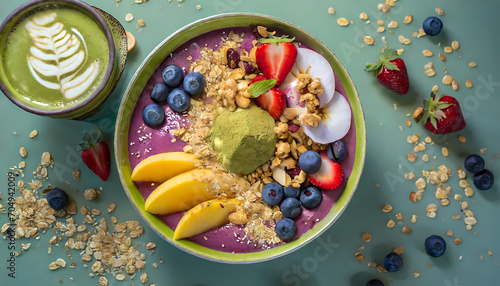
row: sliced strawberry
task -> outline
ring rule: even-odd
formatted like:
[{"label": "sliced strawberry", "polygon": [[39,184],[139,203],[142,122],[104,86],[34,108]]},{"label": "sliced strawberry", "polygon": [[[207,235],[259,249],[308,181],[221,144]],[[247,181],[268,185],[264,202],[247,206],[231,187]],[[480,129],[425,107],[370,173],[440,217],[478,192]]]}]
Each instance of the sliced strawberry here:
[{"label": "sliced strawberry", "polygon": [[322,189],[335,189],[339,187],[342,183],[344,177],[342,168],[340,164],[331,160],[328,156],[326,151],[322,151],[319,153],[322,160],[321,169],[317,172],[312,174],[308,174],[308,179],[311,184]]},{"label": "sliced strawberry", "polygon": [[104,142],[102,142],[102,136],[100,130],[96,129],[96,131],[92,135],[88,133],[85,134],[83,141],[80,145],[82,149],[82,154],[81,154],[83,162],[87,165],[87,167],[97,175],[104,181],[108,179],[110,172],[110,153],[108,145]]},{"label": "sliced strawberry", "polygon": [[292,42],[294,39],[289,39],[284,36],[282,37],[263,38],[259,40],[263,43],[257,48],[255,53],[257,66],[267,79],[274,79],[277,81],[276,85],[280,85],[291,70],[296,60],[297,54],[297,49]]},{"label": "sliced strawberry", "polygon": [[265,110],[267,110],[272,117],[278,121],[286,106],[286,94],[276,87],[274,87],[254,99],[258,105]]},{"label": "sliced strawberry", "polygon": [[266,79],[266,77],[262,75],[258,75],[252,79],[251,82],[252,83],[259,81],[267,80]]}]

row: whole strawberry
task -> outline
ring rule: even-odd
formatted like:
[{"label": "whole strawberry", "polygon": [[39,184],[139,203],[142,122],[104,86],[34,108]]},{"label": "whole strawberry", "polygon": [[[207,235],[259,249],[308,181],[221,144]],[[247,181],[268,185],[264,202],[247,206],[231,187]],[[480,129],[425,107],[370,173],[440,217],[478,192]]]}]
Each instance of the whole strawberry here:
[{"label": "whole strawberry", "polygon": [[424,101],[424,108],[418,108],[414,117],[417,122],[422,121],[424,127],[433,133],[438,134],[444,134],[458,131],[463,129],[466,125],[459,103],[455,98],[447,95],[437,95],[432,92],[428,99]]},{"label": "whole strawberry", "polygon": [[383,54],[379,55],[379,60],[375,63],[366,65],[366,71],[370,72],[372,71],[376,73],[376,77],[379,82],[384,86],[389,89],[399,94],[407,94],[409,87],[409,81],[406,67],[404,61],[400,58],[396,50],[391,49],[387,49]]},{"label": "whole strawberry", "polygon": [[110,153],[108,145],[102,141],[102,132],[96,128],[89,133],[86,133],[83,138],[83,143],[79,144],[81,148],[82,154],[81,154],[83,162],[87,165],[87,167],[97,175],[104,181],[108,179],[110,171]]}]

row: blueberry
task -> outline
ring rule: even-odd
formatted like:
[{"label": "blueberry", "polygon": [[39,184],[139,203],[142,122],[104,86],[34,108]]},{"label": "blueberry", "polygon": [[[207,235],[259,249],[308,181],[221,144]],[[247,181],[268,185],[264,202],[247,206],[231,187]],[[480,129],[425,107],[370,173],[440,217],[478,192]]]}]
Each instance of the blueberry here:
[{"label": "blueberry", "polygon": [[170,87],[173,88],[179,87],[182,83],[183,82],[184,74],[182,70],[179,66],[175,65],[167,65],[162,71],[162,77],[165,84]]},{"label": "blueberry", "polygon": [[309,150],[301,154],[298,160],[298,165],[305,173],[310,174],[316,173],[319,170],[321,166],[321,159],[320,154],[314,151]]},{"label": "blueberry", "polygon": [[283,198],[283,187],[277,183],[268,183],[263,187],[262,194],[262,198],[266,204],[270,205],[271,206],[280,204]]},{"label": "blueberry", "polygon": [[195,96],[201,94],[206,86],[206,82],[202,74],[201,74],[197,72],[192,72],[188,74],[184,77],[183,83],[183,87],[186,92],[193,96]]},{"label": "blueberry", "polygon": [[169,104],[170,108],[176,112],[181,113],[189,109],[190,105],[190,97],[188,93],[187,95],[187,92],[181,88],[177,88],[173,90],[172,90],[169,95],[167,99],[167,103]]},{"label": "blueberry", "polygon": [[302,209],[300,202],[295,198],[287,198],[281,203],[280,208],[280,210],[285,218],[293,218],[297,217],[300,213]]},{"label": "blueberry", "polygon": [[377,279],[373,279],[369,281],[366,284],[366,286],[384,286],[384,283]]},{"label": "blueberry", "polygon": [[155,84],[152,91],[151,92],[150,97],[154,103],[161,103],[167,100],[167,98],[170,92],[170,90],[166,84],[162,82],[159,82]]},{"label": "blueberry", "polygon": [[399,254],[392,252],[387,255],[384,260],[384,267],[387,271],[391,272],[395,272],[401,269],[403,264],[402,260]]},{"label": "blueberry", "polygon": [[347,151],[345,144],[340,140],[338,140],[328,145],[327,152],[328,157],[333,161],[340,161],[346,157]]},{"label": "blueberry", "polygon": [[49,206],[55,210],[60,210],[64,208],[67,204],[69,200],[69,199],[65,191],[61,190],[61,189],[57,187],[53,189],[48,193],[46,198],[49,205]]},{"label": "blueberry", "polygon": [[494,181],[494,177],[492,173],[488,170],[484,169],[474,174],[473,181],[475,187],[481,190],[486,190],[490,189],[493,185]]},{"label": "blueberry", "polygon": [[275,231],[278,236],[283,240],[287,240],[291,238],[295,234],[296,230],[296,224],[292,219],[288,218],[283,218],[276,223]]},{"label": "blueberry", "polygon": [[425,249],[428,254],[433,257],[439,257],[443,255],[446,249],[446,243],[442,237],[437,235],[430,235],[425,241]]},{"label": "blueberry", "polygon": [[470,172],[472,173],[476,173],[484,169],[484,165],[485,165],[484,159],[480,156],[475,154],[472,154],[465,158],[464,165],[465,169]]},{"label": "blueberry", "polygon": [[314,186],[310,186],[304,189],[303,189],[300,195],[300,201],[304,207],[308,209],[312,209],[316,207],[321,203],[322,199],[322,194],[319,188],[318,188]]},{"label": "blueberry", "polygon": [[299,196],[300,192],[300,188],[295,188],[291,186],[284,188],[284,196],[287,198],[297,198]]},{"label": "blueberry", "polygon": [[423,23],[423,29],[426,34],[430,36],[435,36],[440,33],[443,27],[443,23],[442,22],[439,18],[435,17],[429,17],[425,19]]},{"label": "blueberry", "polygon": [[143,120],[148,126],[153,127],[157,126],[163,123],[165,119],[165,112],[162,106],[156,103],[152,103],[145,106],[142,113]]}]

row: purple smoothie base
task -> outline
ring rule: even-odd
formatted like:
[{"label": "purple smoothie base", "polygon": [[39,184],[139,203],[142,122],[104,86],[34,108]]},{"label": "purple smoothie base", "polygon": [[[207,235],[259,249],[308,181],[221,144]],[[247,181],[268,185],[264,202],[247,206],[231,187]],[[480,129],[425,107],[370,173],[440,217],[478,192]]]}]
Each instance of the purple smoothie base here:
[{"label": "purple smoothie base", "polygon": [[[252,40],[255,39],[252,33],[252,28],[240,28],[217,29],[194,38],[177,49],[156,69],[143,90],[136,104],[131,120],[128,138],[129,144],[128,148],[130,164],[132,169],[141,161],[149,156],[166,152],[182,151],[186,144],[180,140],[172,141],[176,138],[167,131],[179,128],[188,127],[190,123],[187,115],[174,113],[167,104],[163,104],[166,114],[165,123],[158,127],[152,128],[144,124],[142,118],[142,110],[144,106],[152,102],[150,94],[154,84],[162,81],[161,72],[164,67],[170,64],[175,64],[183,68],[186,73],[191,63],[187,58],[191,56],[193,61],[199,58],[200,47],[208,47],[216,49],[220,48],[221,36],[227,36],[230,31],[240,34],[244,34],[242,48],[249,51],[252,47]],[[343,139],[348,151],[348,155],[341,163],[344,173],[344,183],[335,190],[324,190],[322,196],[322,202],[317,208],[310,210],[304,208],[300,215],[294,219],[297,225],[297,232],[291,240],[296,239],[311,229],[328,214],[342,193],[353,168],[356,148],[356,132],[354,119],[352,116],[350,130]],[[226,225],[189,238],[188,239],[202,246],[219,251],[237,253],[244,253],[260,251],[277,245],[258,245],[248,240],[244,231],[244,227],[235,225]],[[159,184],[147,182],[135,182],[145,200]],[[171,229],[175,229],[184,212],[169,215],[159,216]],[[335,89],[345,97],[346,93],[337,75],[335,73]]]}]

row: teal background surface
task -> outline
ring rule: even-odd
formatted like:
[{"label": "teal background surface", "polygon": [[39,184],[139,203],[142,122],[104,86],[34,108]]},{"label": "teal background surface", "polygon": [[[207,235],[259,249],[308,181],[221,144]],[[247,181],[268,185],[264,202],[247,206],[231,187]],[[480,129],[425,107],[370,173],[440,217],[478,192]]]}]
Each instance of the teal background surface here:
[{"label": "teal background surface", "polygon": [[[40,117],[24,112],[2,96],[0,100],[0,169],[3,174],[20,162],[19,147],[24,146],[27,150],[26,182],[39,163],[42,152],[47,151],[54,155],[55,168],[49,170],[50,184],[64,186],[78,204],[100,209],[106,219],[110,216],[105,210],[111,202],[119,205],[113,214],[121,221],[139,220],[145,228],[145,235],[133,240],[136,245],[154,241],[158,246],[152,255],[142,245],[137,248],[147,256],[145,270],[149,275],[149,283],[161,285],[364,285],[368,279],[378,278],[388,285],[500,285],[500,253],[499,234],[500,197],[498,182],[488,191],[475,190],[473,197],[467,198],[458,184],[456,166],[463,166],[463,159],[469,154],[483,152],[487,168],[499,175],[500,166],[496,157],[500,133],[498,109],[500,105],[500,73],[497,67],[500,57],[498,53],[499,1],[432,1],[400,0],[386,15],[375,8],[380,1],[299,1],[187,0],[183,1],[151,0],[138,5],[131,0],[123,0],[117,4],[114,0],[87,0],[89,4],[99,7],[117,18],[137,38],[137,45],[129,55],[126,68],[117,88],[95,116],[83,122]],[[195,20],[224,12],[255,12],[277,17],[295,24],[316,36],[330,48],[345,66],[357,87],[365,111],[367,130],[367,150],[366,163],[360,184],[349,206],[337,222],[316,240],[289,255],[267,262],[248,265],[230,265],[206,261],[184,253],[161,239],[143,223],[123,192],[113,160],[110,180],[103,182],[84,166],[76,147],[85,131],[90,131],[95,123],[104,133],[105,140],[112,146],[116,114],[122,96],[133,74],[152,49],[174,31]],[[0,239],[0,285],[60,285],[59,278],[65,285],[98,285],[97,278],[89,278],[90,264],[85,269],[77,251],[69,251],[77,267],[49,271],[48,264],[60,257],[71,263],[63,245],[53,248],[53,254],[47,255],[48,239],[53,235],[51,229],[38,240],[16,240],[17,251],[21,243],[32,243],[32,247],[16,259],[15,279],[8,277],[8,241]],[[415,124],[408,128],[404,122],[413,111],[437,84],[440,90],[457,98],[466,117],[467,127],[458,133],[436,136]],[[402,96],[391,93],[377,83],[373,75],[364,72],[365,63],[376,61],[376,56],[384,44],[380,36],[385,36],[389,47],[406,49],[402,55],[407,65],[411,83],[409,94]],[[443,165],[452,168],[450,205],[439,207],[436,218],[427,218],[425,208],[430,203],[440,204],[434,196],[435,186],[428,186],[421,201],[413,204],[408,198],[409,193],[416,190],[413,181],[404,180],[403,174],[413,171],[419,178],[422,170]],[[411,37],[427,16],[436,16],[435,7],[443,8],[444,30],[438,37]],[[428,163],[422,161],[421,156],[412,164],[405,158],[414,146],[406,142],[406,136],[415,134],[435,139],[436,145],[427,145]],[[396,273],[379,273],[369,262],[382,263],[385,254],[400,246],[404,247],[402,270]],[[446,255],[437,259],[431,258],[425,252],[423,245],[425,238],[433,233],[443,236],[448,244]],[[471,231],[465,229],[460,203],[452,198],[456,192],[468,203],[478,222]],[[12,0],[0,2],[0,18],[4,19],[8,13],[25,1]],[[460,49],[447,55],[447,62],[441,62],[436,54],[455,40],[459,41]],[[457,92],[441,83],[444,68],[461,84]],[[83,190],[91,187],[104,189],[97,201],[84,201]],[[138,275],[132,280],[116,281],[108,273],[109,285],[141,285]],[[424,73],[424,65],[430,61],[434,62],[437,75],[429,78]],[[0,199],[7,200],[7,176],[0,180]],[[337,26],[336,19],[344,17],[355,22],[347,27]],[[70,172],[76,168],[82,169],[81,181],[75,183]],[[362,41],[365,35],[372,35],[377,44],[369,47]],[[386,31],[381,34],[376,32],[378,19],[385,20]],[[358,262],[354,256],[359,246],[363,246],[364,261]],[[400,34],[413,41],[410,45],[403,45],[397,40]],[[385,204],[393,205],[393,212],[383,213],[380,207]],[[360,237],[365,231],[372,235],[371,242],[364,242]],[[387,29],[387,23],[392,20],[399,22],[397,29]],[[434,57],[426,58],[422,54],[423,49],[434,51]],[[407,25],[402,22],[407,14],[413,15],[413,22]],[[413,232],[409,235],[401,233],[402,226],[410,226]],[[367,12],[370,24],[358,18],[361,12]],[[35,129],[40,133],[36,139],[29,139],[28,134]],[[393,229],[385,226],[390,218],[397,222]],[[451,155],[444,157],[441,153],[441,147],[447,147]],[[134,21],[125,22],[126,13],[134,14]],[[474,83],[473,89],[464,87],[467,78]],[[0,226],[7,222],[7,216],[0,213]],[[473,70],[467,66],[470,60],[479,64]],[[140,17],[147,25],[141,28],[136,24]],[[456,237],[464,240],[459,246],[452,243]],[[466,136],[466,144],[458,140],[458,135]],[[334,16],[328,13],[328,7],[336,8]],[[446,230],[454,230],[453,238],[446,235]],[[416,224],[410,221],[413,214],[418,215]],[[82,222],[84,217],[78,213],[75,221]],[[402,221],[395,218],[397,213],[402,213]],[[420,277],[414,278],[414,271],[420,271]],[[457,214],[462,214],[459,220],[451,219]],[[472,176],[468,173],[467,180],[472,184]]]}]

